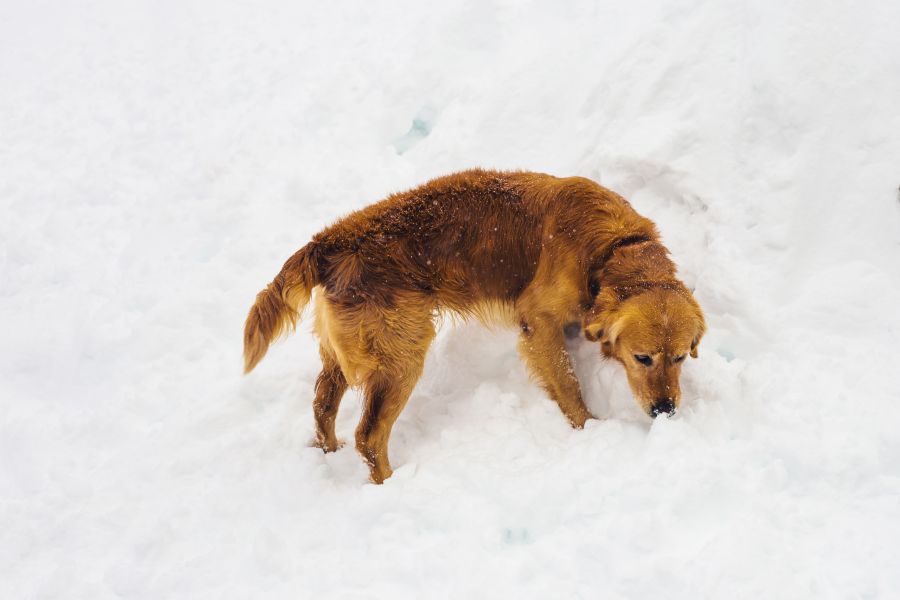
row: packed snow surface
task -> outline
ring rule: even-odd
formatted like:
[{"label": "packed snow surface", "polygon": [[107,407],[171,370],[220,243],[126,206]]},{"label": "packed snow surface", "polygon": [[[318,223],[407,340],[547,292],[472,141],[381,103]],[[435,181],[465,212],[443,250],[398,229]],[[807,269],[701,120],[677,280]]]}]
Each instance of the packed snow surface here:
[{"label": "packed snow surface", "polygon": [[[227,598],[900,598],[900,63],[900,2],[766,2],[679,0],[620,2],[93,2],[4,2],[0,15],[0,598]],[[571,347],[589,406],[598,419],[581,432],[570,429],[556,406],[528,378],[515,352],[515,333],[446,323],[430,351],[425,373],[394,430],[390,448],[395,475],[376,487],[350,444],[333,455],[311,448],[313,383],[320,364],[308,324],[275,348],[251,376],[241,376],[242,321],[256,293],[314,232],[352,210],[438,175],[475,166],[588,176],[623,194],[658,224],[684,279],[706,311],[710,331],[683,375],[684,406],[675,419],[648,420],[633,402],[622,371],[584,340]],[[350,392],[338,418],[338,436],[351,441],[361,400]]]}]

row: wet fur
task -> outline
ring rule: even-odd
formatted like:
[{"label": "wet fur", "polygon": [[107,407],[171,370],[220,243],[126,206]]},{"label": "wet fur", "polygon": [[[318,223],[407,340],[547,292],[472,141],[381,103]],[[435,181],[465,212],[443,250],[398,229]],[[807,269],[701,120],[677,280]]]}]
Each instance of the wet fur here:
[{"label": "wet fur", "polygon": [[[702,314],[686,288],[675,278],[675,270],[652,222],[636,213],[625,199],[593,182],[580,177],[560,178],[538,173],[473,170],[442,177],[353,213],[314,236],[312,240],[289,259],[274,280],[258,295],[246,321],[244,340],[245,372],[252,370],[276,338],[293,328],[316,288],[315,323],[323,369],[317,380],[314,407],[317,442],[326,452],[339,448],[333,425],[342,395],[349,386],[362,386],[365,400],[355,445],[370,466],[372,480],[379,483],[392,474],[387,455],[388,436],[422,371],[425,354],[435,334],[434,320],[442,313],[520,328],[519,350],[534,377],[559,406],[574,427],[581,428],[589,417],[564,344],[564,328],[573,321],[583,323],[586,337],[602,342],[605,354],[618,358],[616,327],[623,328],[629,299],[649,293],[676,294],[688,303],[673,302],[673,310],[688,311],[698,324],[689,331],[692,349],[702,334]],[[632,323],[628,331],[642,328]]]}]

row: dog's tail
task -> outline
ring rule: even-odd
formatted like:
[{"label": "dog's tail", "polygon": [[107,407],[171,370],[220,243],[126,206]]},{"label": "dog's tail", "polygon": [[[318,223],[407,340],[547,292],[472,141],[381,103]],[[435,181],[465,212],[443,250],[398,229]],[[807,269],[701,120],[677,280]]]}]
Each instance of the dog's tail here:
[{"label": "dog's tail", "polygon": [[312,289],[320,283],[314,254],[316,249],[313,242],[303,247],[287,260],[281,270],[271,283],[258,294],[245,322],[244,337],[244,372],[249,373],[265,355],[271,343],[283,334],[294,329],[302,311],[309,301]]}]

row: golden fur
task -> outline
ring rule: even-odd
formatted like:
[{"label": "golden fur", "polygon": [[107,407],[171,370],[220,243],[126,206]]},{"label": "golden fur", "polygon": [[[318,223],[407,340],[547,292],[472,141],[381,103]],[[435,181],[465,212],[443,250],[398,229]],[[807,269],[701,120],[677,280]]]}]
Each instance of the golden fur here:
[{"label": "golden fur", "polygon": [[420,375],[438,315],[446,313],[520,327],[519,349],[530,371],[576,429],[590,418],[564,344],[564,327],[577,321],[588,339],[598,341],[605,355],[622,362],[637,400],[648,414],[671,413],[680,403],[679,374],[684,354],[694,355],[705,328],[702,312],[687,288],[675,277],[676,270],[651,221],[637,214],[625,199],[583,177],[559,178],[539,173],[472,170],[442,177],[352,213],[313,237],[312,241],[289,258],[276,278],[258,295],[246,321],[244,339],[245,373],[253,369],[276,338],[293,328],[316,287],[315,324],[323,367],[317,380],[314,407],[317,443],[326,452],[339,448],[333,425],[340,401],[348,386],[362,386],[365,400],[355,444],[369,466],[372,480],[379,483],[392,474],[386,450],[390,431]]}]

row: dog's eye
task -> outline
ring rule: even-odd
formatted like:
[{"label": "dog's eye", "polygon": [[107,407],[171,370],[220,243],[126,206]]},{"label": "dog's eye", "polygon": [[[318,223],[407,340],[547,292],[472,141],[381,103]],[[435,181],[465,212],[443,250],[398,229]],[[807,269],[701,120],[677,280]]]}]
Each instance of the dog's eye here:
[{"label": "dog's eye", "polygon": [[652,366],[652,358],[647,355],[634,355],[635,360],[642,364],[646,366]]},{"label": "dog's eye", "polygon": [[684,360],[685,359],[685,355],[681,355],[681,356],[674,357],[672,360],[673,363],[678,363]]}]

